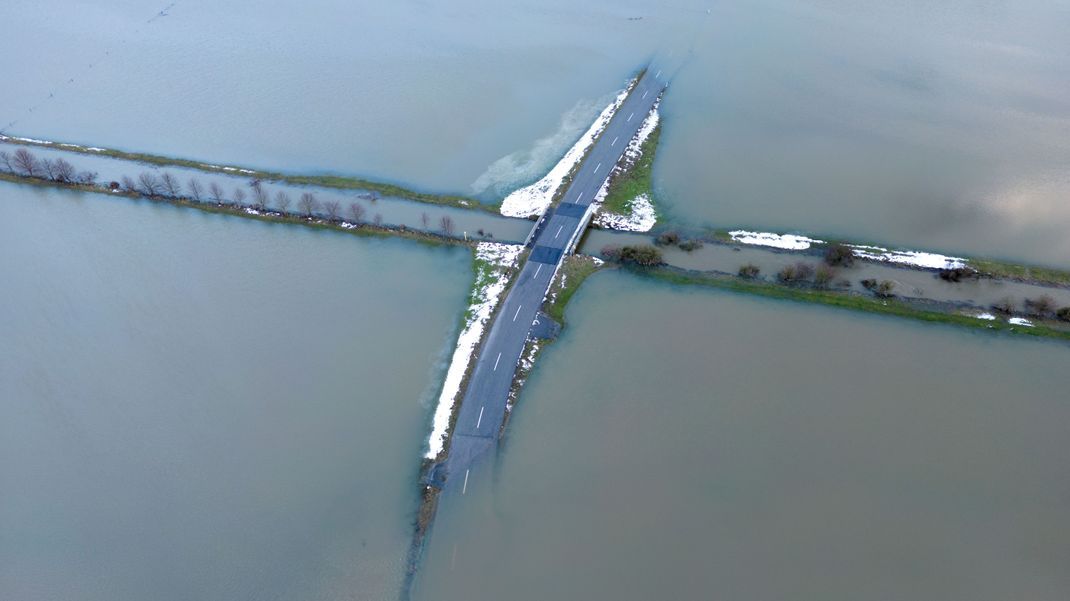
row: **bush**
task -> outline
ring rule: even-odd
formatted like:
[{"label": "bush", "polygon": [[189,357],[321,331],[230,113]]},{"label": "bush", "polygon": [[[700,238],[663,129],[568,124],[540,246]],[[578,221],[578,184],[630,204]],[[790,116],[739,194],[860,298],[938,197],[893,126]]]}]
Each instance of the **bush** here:
[{"label": "bush", "polygon": [[1056,308],[1055,301],[1051,296],[1043,295],[1033,299],[1025,299],[1024,304],[1026,311],[1037,317],[1046,317],[1052,314]]},{"label": "bush", "polygon": [[1060,308],[1056,312],[1056,316],[1058,320],[1070,322],[1070,306]]},{"label": "bush", "polygon": [[738,275],[745,278],[752,279],[756,278],[760,273],[760,269],[757,265],[751,264],[746,264],[739,267]]},{"label": "bush", "polygon": [[784,283],[798,283],[808,281],[814,274],[814,267],[808,263],[802,262],[797,263],[783,267],[777,274],[777,279]]},{"label": "bush", "polygon": [[824,288],[828,288],[837,275],[836,269],[826,264],[821,264],[816,268],[814,276],[814,284],[819,287]]},{"label": "bush", "polygon": [[644,245],[616,247],[618,246],[607,246],[602,249],[602,255],[607,260],[623,264],[632,264],[642,266],[655,266],[662,263],[662,255],[660,250],[652,246]]},{"label": "bush", "polygon": [[829,266],[849,267],[853,265],[854,261],[854,254],[851,248],[841,243],[832,243],[825,252],[824,262]]},{"label": "bush", "polygon": [[997,312],[1005,315],[1009,315],[1013,313],[1015,309],[1015,301],[1010,297],[1006,297],[993,304],[991,308]]},{"label": "bush", "polygon": [[865,279],[861,281],[861,285],[866,289],[873,292],[876,295],[880,297],[887,298],[895,295],[891,292],[896,285],[894,281],[886,280],[878,281],[874,279]]},{"label": "bush", "polygon": [[959,282],[965,279],[975,278],[978,277],[978,273],[973,269],[966,267],[957,267],[952,269],[944,269],[940,270],[938,275],[942,280],[950,282]]},{"label": "bush", "polygon": [[679,243],[678,247],[682,250],[689,252],[699,249],[703,247],[703,243],[701,241],[693,239],[689,239],[691,240],[686,240]]},{"label": "bush", "polygon": [[669,246],[678,244],[680,241],[680,235],[675,231],[668,231],[662,233],[655,238],[654,244],[658,246]]}]

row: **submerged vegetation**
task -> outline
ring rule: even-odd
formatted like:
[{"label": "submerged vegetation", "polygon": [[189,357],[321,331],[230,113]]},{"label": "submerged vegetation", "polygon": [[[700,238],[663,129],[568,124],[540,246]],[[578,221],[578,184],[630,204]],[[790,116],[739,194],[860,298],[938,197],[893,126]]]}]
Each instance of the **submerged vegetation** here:
[{"label": "submerged vegetation", "polygon": [[[107,157],[163,167],[180,167],[227,175],[244,175],[259,180],[282,182],[295,185],[307,185],[346,190],[361,190],[380,195],[406,199],[424,203],[496,212],[494,208],[483,204],[474,199],[462,196],[421,192],[388,183],[347,176],[331,175],[302,175],[218,165],[187,159],[104,148],[90,147],[74,144],[59,143],[6,136],[1,136],[0,142],[29,146],[37,146],[90,155]],[[6,161],[0,156],[0,168]]]},{"label": "submerged vegetation", "polygon": [[362,219],[367,211],[361,203],[353,202],[346,209],[352,221],[343,220],[341,202],[331,199],[322,201],[312,192],[302,193],[297,202],[298,213],[289,210],[292,200],[285,192],[279,191],[275,198],[275,207],[269,209],[267,195],[259,178],[246,182],[249,193],[240,185],[228,194],[217,182],[206,187],[193,177],[184,186],[170,173],[143,172],[136,178],[125,176],[116,181],[98,184],[96,173],[78,171],[63,159],[54,161],[40,160],[27,150],[19,149],[12,154],[0,151],[0,181],[37,185],[53,186],[82,191],[166,203],[210,213],[223,214],[262,221],[341,231],[364,236],[398,236],[433,244],[471,245],[467,241],[455,238],[452,219],[446,215],[441,218],[438,231],[413,229],[402,226],[386,226],[377,214],[371,223]]},{"label": "submerged vegetation", "polygon": [[1025,325],[1001,320],[984,320],[975,315],[962,313],[938,303],[926,303],[841,291],[819,289],[814,287],[790,286],[764,281],[708,272],[698,272],[665,266],[633,271],[639,275],[675,284],[703,286],[779,299],[807,302],[923,321],[1005,332],[1070,341],[1070,330],[1043,323]]}]

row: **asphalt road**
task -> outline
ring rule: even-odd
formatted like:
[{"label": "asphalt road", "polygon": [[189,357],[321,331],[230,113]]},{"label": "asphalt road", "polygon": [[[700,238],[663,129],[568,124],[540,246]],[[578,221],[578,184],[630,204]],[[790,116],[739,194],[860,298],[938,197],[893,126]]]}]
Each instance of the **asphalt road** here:
[{"label": "asphalt road", "polygon": [[536,237],[530,254],[488,333],[464,394],[445,464],[441,466],[439,476],[447,478],[443,489],[466,493],[471,465],[496,445],[505,414],[508,394],[532,325],[546,295],[554,272],[573,240],[578,238],[586,224],[583,218],[593,198],[637,131],[666,84],[660,71],[650,69],[639,82],[612,119],[584,161],[560,203]]}]

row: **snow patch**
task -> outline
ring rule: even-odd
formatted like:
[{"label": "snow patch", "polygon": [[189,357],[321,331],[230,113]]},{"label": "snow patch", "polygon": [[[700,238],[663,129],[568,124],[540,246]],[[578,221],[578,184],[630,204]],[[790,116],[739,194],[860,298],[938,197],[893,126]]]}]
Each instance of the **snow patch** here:
[{"label": "snow patch", "polygon": [[1027,327],[1035,327],[1034,323],[1028,319],[1017,317],[1013,317],[1007,320],[1011,325],[1017,325]]},{"label": "snow patch", "polygon": [[755,232],[742,230],[728,232],[733,241],[745,244],[759,245],[791,250],[805,250],[815,243],[820,244],[824,241],[803,236],[788,234],[779,234],[764,232]]},{"label": "snow patch", "polygon": [[624,231],[647,232],[655,225],[657,218],[653,203],[647,194],[641,194],[627,203],[630,209],[629,214],[621,214],[605,211],[599,211],[593,220],[594,224],[600,227]]},{"label": "snow patch", "polygon": [[554,195],[569,173],[584,155],[596,138],[604,129],[636,83],[633,79],[602,112],[588,129],[555,166],[540,180],[528,186],[516,190],[506,196],[501,205],[500,211],[503,216],[524,218],[541,215],[551,203]]},{"label": "snow patch", "polygon": [[991,321],[996,319],[996,316],[988,312],[984,312],[979,314],[975,315],[975,317],[982,320]]},{"label": "snow patch", "polygon": [[[465,373],[493,312],[501,300],[508,283],[508,271],[515,266],[524,247],[519,245],[490,242],[480,242],[476,248],[475,254],[477,261],[476,282],[484,280],[486,275],[492,276],[489,283],[475,291],[467,312],[470,316],[461,331],[449,366],[435,412],[426,458],[433,459],[442,452],[448,431],[449,423]],[[483,272],[489,269],[491,273]]]},{"label": "snow patch", "polygon": [[909,265],[917,267],[936,269],[951,269],[966,267],[966,260],[962,258],[952,257],[939,254],[916,251],[895,251],[876,246],[856,245],[846,245],[851,248],[855,256],[863,259],[881,262],[886,262]]}]

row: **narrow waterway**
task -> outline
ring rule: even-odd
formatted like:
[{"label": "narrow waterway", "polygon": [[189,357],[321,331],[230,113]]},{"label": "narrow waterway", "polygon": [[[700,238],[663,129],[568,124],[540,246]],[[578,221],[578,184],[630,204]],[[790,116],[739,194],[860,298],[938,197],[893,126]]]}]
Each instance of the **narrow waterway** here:
[{"label": "narrow waterway", "polygon": [[1070,516],[1065,501],[1070,493],[1070,403],[1066,402],[1068,348],[1064,345],[1019,340],[712,291],[675,288],[610,271],[590,278],[568,308],[569,329],[544,353],[513,416],[507,442],[496,463],[471,476],[464,496],[441,511],[417,590],[419,599],[830,599],[1061,600],[1070,588]]},{"label": "narrow waterway", "polygon": [[397,240],[371,240],[80,193],[0,183],[0,283],[0,597],[13,600],[278,599],[397,599],[417,501],[414,486],[433,401],[470,284],[470,251]]}]

